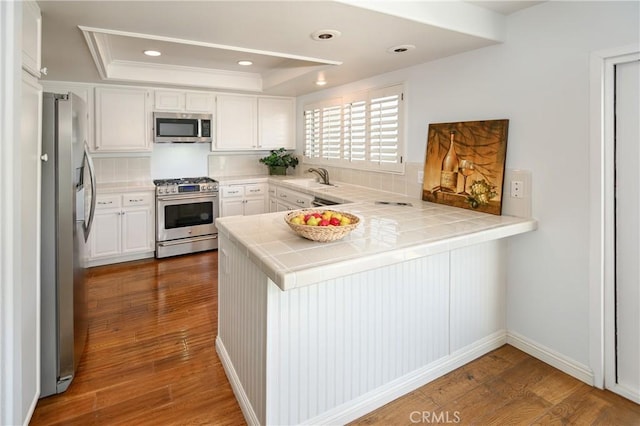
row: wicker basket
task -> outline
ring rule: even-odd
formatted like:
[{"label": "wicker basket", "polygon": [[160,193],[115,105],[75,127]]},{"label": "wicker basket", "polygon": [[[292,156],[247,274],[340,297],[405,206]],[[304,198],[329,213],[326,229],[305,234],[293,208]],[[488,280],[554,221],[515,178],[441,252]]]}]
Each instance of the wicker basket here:
[{"label": "wicker basket", "polygon": [[351,224],[342,226],[314,226],[290,223],[291,219],[302,214],[322,213],[327,210],[308,209],[289,212],[284,218],[286,223],[299,235],[310,240],[321,242],[326,242],[338,240],[342,238],[348,234],[359,225],[360,219],[356,216],[352,214],[340,211],[330,210],[350,219]]}]

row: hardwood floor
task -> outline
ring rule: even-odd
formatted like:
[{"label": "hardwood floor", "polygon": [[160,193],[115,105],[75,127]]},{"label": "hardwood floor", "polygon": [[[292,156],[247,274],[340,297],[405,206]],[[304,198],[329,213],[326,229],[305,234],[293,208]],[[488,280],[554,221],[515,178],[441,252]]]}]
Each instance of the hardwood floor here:
[{"label": "hardwood floor", "polygon": [[89,329],[87,345],[75,379],[66,393],[43,399],[37,404],[31,425],[75,424],[79,425],[102,424],[106,425],[219,424],[237,425],[245,422],[215,351],[214,340],[217,333],[217,255],[215,251],[202,254],[158,260],[149,260],[89,269],[88,283]]},{"label": "hardwood floor", "polygon": [[[199,254],[158,260],[149,260],[89,269],[88,285],[90,325],[87,345],[76,378],[67,392],[39,400],[30,425],[241,425],[245,422],[215,350],[214,341],[217,331],[217,252]],[[518,424],[640,425],[640,407],[614,394],[590,387],[510,346],[506,345],[472,362],[357,420],[352,424],[383,425],[452,423],[489,425]]]}]

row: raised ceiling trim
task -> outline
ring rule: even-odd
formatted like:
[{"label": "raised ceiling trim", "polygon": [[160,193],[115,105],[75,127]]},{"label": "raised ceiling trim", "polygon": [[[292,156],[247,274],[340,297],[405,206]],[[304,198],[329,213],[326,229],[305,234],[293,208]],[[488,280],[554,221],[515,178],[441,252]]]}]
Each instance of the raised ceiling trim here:
[{"label": "raised ceiling trim", "polygon": [[[329,66],[339,65],[343,62],[283,53],[237,47],[177,38],[131,32],[96,28],[83,26],[78,26],[84,36],[101,78],[107,80],[171,84],[183,86],[201,87],[259,92],[263,91],[265,81],[268,88],[281,84],[315,70]],[[112,56],[109,41],[111,35],[146,39],[205,47],[215,49],[235,51],[292,60],[303,61],[308,64],[303,66],[273,71],[264,76],[254,73],[153,63],[118,60]]]},{"label": "raised ceiling trim", "polygon": [[262,79],[259,74],[227,71],[202,68],[154,64],[131,61],[114,60],[108,67],[108,73],[111,79],[121,81],[131,81],[170,84],[182,86],[202,87],[260,92],[262,91]]},{"label": "raised ceiling trim", "polygon": [[277,52],[226,45],[212,43],[200,41],[140,33],[81,26],[77,26],[84,32],[115,35],[129,37],[140,38],[167,42],[178,43],[224,50],[228,50],[246,53],[276,57],[304,61],[315,62],[320,64],[333,65],[342,65],[341,61],[290,54],[281,52]]}]

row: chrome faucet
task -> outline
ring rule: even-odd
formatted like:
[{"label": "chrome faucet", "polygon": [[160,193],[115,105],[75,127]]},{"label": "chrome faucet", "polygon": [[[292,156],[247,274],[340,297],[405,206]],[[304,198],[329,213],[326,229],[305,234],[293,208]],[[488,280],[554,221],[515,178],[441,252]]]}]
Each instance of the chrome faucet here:
[{"label": "chrome faucet", "polygon": [[311,168],[306,172],[313,172],[318,174],[322,181],[321,183],[325,184],[326,185],[330,185],[329,178],[329,172],[324,168]]}]

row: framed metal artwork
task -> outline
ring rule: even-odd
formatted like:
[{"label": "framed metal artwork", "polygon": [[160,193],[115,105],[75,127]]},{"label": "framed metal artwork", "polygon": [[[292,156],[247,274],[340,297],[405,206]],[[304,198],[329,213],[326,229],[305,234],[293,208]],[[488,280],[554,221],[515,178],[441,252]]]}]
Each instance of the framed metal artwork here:
[{"label": "framed metal artwork", "polygon": [[423,186],[423,200],[500,215],[502,206],[503,184],[509,119],[474,121],[429,124]]}]

